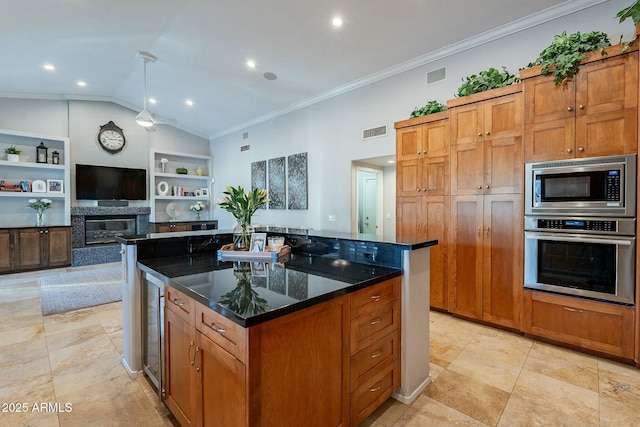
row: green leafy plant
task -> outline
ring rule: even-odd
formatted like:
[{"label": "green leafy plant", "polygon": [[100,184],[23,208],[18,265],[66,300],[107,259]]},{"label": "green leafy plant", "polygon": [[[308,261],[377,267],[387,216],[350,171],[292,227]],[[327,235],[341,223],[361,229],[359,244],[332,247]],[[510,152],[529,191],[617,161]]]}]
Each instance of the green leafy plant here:
[{"label": "green leafy plant", "polygon": [[426,105],[421,108],[416,107],[410,114],[410,118],[418,117],[422,116],[436,113],[444,111],[447,109],[446,105],[439,103],[433,99],[432,101],[428,101]]},{"label": "green leafy plant", "polygon": [[5,154],[15,154],[19,155],[21,152],[21,150],[19,150],[14,146],[10,146],[4,150]]},{"label": "green leafy plant", "polygon": [[631,18],[635,24],[640,23],[640,1],[635,1],[632,5],[618,12],[616,17],[620,18],[620,24],[628,18]]},{"label": "green leafy plant", "polygon": [[183,167],[178,167],[180,168],[176,168],[176,173],[179,174],[186,174],[188,173],[188,169]]},{"label": "green leafy plant", "polygon": [[253,214],[262,206],[269,202],[266,190],[257,188],[252,191],[247,193],[241,186],[236,187],[226,186],[226,190],[222,193],[226,195],[222,200],[217,200],[217,204],[223,209],[231,213],[237,219],[239,224],[250,224]]},{"label": "green leafy plant", "polygon": [[611,45],[606,33],[596,31],[588,33],[582,34],[578,32],[568,35],[564,32],[559,35],[555,35],[553,43],[542,51],[539,56],[529,67],[541,65],[541,74],[545,75],[552,74],[556,85],[560,85],[564,84],[578,71],[580,62],[586,57],[586,53],[597,50],[604,56],[606,52],[604,48]]},{"label": "green leafy plant", "polygon": [[463,83],[458,89],[457,96],[462,97],[496,88],[507,86],[518,82],[521,80],[516,76],[509,73],[506,69],[506,67],[502,67],[502,72],[492,67],[487,70],[472,75],[462,79]]}]

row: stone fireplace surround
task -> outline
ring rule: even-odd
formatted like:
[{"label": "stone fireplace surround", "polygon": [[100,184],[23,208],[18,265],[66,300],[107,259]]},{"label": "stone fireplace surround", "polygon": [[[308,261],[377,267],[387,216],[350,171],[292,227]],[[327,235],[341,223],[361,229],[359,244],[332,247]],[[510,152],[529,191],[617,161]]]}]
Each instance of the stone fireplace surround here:
[{"label": "stone fireplace surround", "polygon": [[115,207],[94,206],[90,207],[71,207],[72,247],[72,266],[80,266],[116,262],[121,261],[120,244],[116,243],[85,245],[85,217],[101,216],[101,217],[130,215],[135,216],[136,230],[136,234],[145,234],[149,233],[149,223],[150,207]]}]

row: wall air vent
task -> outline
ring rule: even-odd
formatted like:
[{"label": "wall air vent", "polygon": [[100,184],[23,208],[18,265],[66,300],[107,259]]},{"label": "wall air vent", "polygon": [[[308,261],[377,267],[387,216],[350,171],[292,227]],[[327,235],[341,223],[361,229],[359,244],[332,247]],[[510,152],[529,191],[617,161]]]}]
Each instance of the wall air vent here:
[{"label": "wall air vent", "polygon": [[439,69],[427,72],[426,75],[426,84],[428,85],[446,79],[446,67],[444,67]]},{"label": "wall air vent", "polygon": [[240,151],[242,152],[247,151],[250,149],[250,145],[244,145],[240,147]]},{"label": "wall air vent", "polygon": [[385,124],[384,126],[374,127],[376,128],[367,129],[363,130],[363,140],[367,140],[369,139],[387,135],[387,127]]}]

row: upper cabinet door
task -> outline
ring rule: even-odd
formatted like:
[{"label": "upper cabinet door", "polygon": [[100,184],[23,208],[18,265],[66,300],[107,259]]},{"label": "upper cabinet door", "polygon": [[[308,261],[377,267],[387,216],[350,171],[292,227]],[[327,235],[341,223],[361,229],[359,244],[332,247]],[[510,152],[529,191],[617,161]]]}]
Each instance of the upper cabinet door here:
[{"label": "upper cabinet door", "polygon": [[523,132],[523,101],[521,92],[514,94],[500,97],[486,101],[484,107],[484,126],[483,130],[485,139],[489,139],[512,138],[522,136]]},{"label": "upper cabinet door", "polygon": [[483,139],[484,104],[480,102],[453,108],[450,112],[450,119],[451,145],[457,145],[474,143]]},{"label": "upper cabinet door", "polygon": [[542,75],[532,78],[526,79],[524,84],[525,102],[525,124],[531,124],[552,121],[575,117],[575,84],[572,80],[561,86],[556,86],[553,81],[553,76],[549,75]]},{"label": "upper cabinet door", "polygon": [[396,139],[396,151],[397,161],[414,160],[418,158],[422,155],[422,126],[414,126],[397,130]]}]

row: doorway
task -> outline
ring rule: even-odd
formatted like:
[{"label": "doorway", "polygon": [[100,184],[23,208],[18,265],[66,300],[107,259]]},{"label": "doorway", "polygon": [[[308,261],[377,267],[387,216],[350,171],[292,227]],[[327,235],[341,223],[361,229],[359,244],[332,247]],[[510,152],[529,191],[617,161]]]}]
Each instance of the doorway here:
[{"label": "doorway", "polygon": [[352,228],[356,233],[372,235],[381,240],[384,234],[383,209],[383,203],[384,173],[382,169],[373,166],[354,164],[353,169],[353,190]]}]

